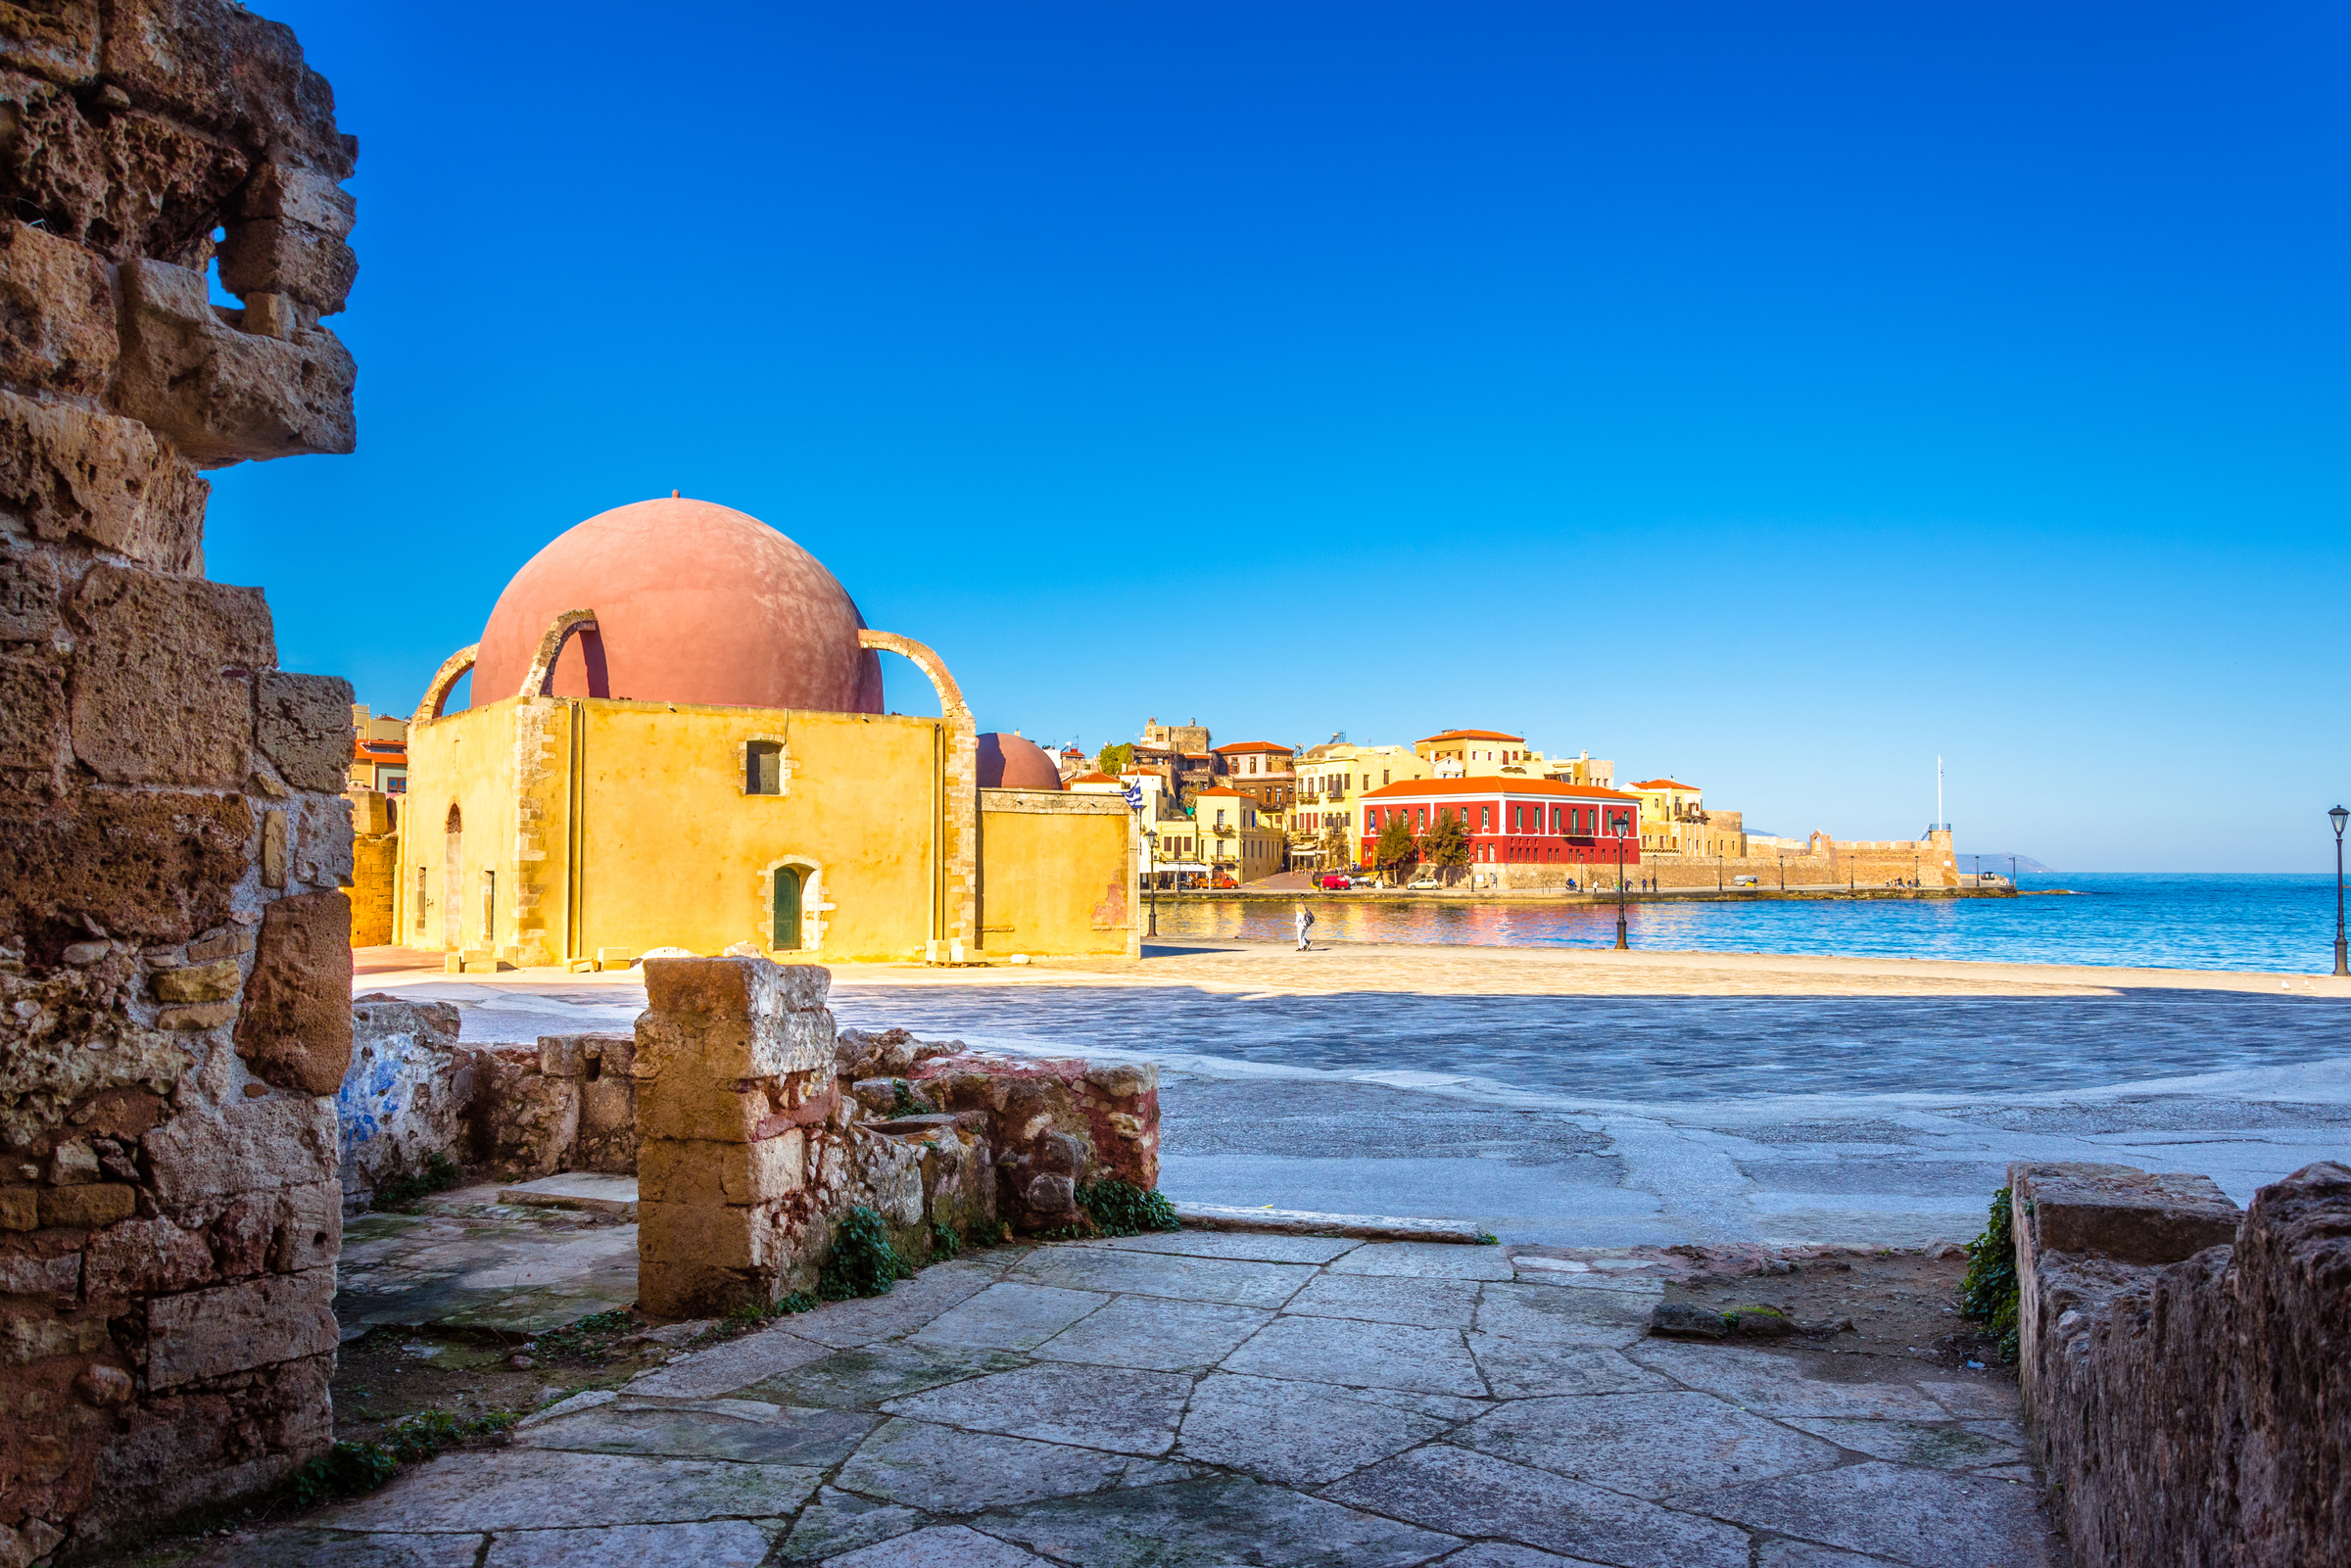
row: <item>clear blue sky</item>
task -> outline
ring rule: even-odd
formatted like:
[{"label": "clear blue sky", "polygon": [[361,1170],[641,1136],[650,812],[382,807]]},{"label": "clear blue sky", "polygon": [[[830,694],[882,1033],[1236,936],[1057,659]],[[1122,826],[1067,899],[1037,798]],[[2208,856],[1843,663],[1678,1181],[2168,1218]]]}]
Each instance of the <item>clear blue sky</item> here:
[{"label": "clear blue sky", "polygon": [[[1221,738],[1406,740],[1453,724],[1518,729],[1544,749],[1614,757],[1626,779],[1671,771],[1766,831],[1906,837],[1929,821],[1940,751],[1962,851],[2019,849],[2065,869],[2315,870],[2332,860],[2323,810],[2351,791],[2350,540],[2346,14],[2331,6],[792,5],[256,4],[296,27],[360,138],[360,284],[337,327],[360,359],[360,452],[218,473],[208,547],[214,577],[267,587],[286,666],[347,675],[378,709],[405,711],[531,553],[584,516],[675,488],[760,515],[824,559],[877,624],[937,646],[988,726],[1087,744],[1132,736],[1147,715],[1210,722]],[[912,670],[889,660],[893,707],[936,712]]]}]

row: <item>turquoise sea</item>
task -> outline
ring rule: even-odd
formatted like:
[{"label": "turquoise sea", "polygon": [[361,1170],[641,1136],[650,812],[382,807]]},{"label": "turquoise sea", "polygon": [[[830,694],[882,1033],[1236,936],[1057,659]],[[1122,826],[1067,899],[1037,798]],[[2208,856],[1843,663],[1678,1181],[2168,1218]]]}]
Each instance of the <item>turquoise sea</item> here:
[{"label": "turquoise sea", "polygon": [[[1629,939],[1635,947],[2247,971],[2307,974],[2330,973],[2335,923],[2335,879],[2329,875],[2073,874],[2021,878],[2025,892],[2065,887],[2071,894],[1994,899],[1894,901],[1804,901],[1629,906]],[[1490,945],[1612,946],[1615,906],[1491,905],[1315,898],[1318,939]],[[1292,934],[1290,902],[1162,902],[1158,927],[1162,937],[1283,940]]]}]

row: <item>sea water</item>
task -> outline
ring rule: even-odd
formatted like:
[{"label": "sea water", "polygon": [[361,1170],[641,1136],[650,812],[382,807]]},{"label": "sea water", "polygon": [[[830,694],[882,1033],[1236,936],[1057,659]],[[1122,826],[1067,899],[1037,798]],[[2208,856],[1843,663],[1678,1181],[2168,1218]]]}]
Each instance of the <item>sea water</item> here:
[{"label": "sea water", "polygon": [[[2332,875],[2083,874],[2020,878],[2024,896],[2000,898],[1631,903],[1626,912],[1630,944],[1642,948],[2246,971],[2308,974],[2331,972],[2337,893]],[[1305,894],[1317,914],[1314,937],[1341,941],[1597,947],[1613,946],[1615,904],[1484,903]],[[1295,900],[1161,901],[1157,926],[1162,938],[1292,938]]]}]

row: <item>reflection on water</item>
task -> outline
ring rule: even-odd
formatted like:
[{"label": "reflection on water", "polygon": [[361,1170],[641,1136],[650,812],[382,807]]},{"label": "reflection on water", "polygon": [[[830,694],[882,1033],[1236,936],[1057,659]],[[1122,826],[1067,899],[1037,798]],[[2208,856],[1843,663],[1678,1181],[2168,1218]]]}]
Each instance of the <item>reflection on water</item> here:
[{"label": "reflection on water", "polygon": [[[2325,974],[2331,969],[2335,891],[2331,876],[2203,876],[2081,874],[2024,880],[2025,888],[2068,886],[2082,896],[1907,901],[1807,901],[1629,905],[1628,937],[1635,948],[1899,957]],[[1307,895],[1317,913],[1316,939],[1498,946],[1613,946],[1615,905],[1484,904],[1404,900],[1369,902]],[[1163,901],[1158,916],[1161,936],[1267,940],[1292,939],[1294,901]]]}]

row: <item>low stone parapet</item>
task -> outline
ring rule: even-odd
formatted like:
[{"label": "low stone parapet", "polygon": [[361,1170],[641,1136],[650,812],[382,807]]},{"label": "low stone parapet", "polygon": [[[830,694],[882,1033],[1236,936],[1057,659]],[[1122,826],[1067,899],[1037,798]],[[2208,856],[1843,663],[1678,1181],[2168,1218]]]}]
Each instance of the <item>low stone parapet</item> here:
[{"label": "low stone parapet", "polygon": [[2150,1564],[2277,1568],[2351,1559],[2351,1167],[2322,1162],[2260,1191],[2242,1215],[2209,1179],[2102,1164],[2016,1164],[2009,1170],[2019,1286],[2020,1373],[2031,1439],[2078,1568]]}]

